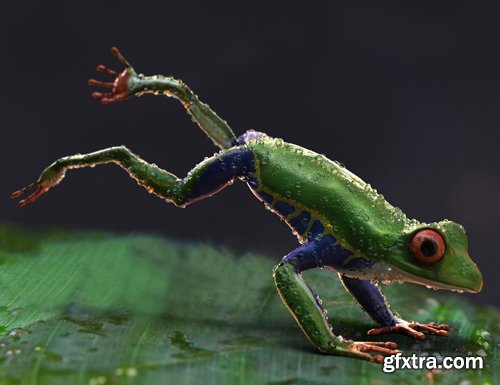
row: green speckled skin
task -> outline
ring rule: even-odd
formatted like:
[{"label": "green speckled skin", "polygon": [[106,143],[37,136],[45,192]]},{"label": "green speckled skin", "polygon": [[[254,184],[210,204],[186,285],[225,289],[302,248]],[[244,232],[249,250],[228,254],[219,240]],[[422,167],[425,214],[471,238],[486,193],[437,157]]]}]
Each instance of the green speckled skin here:
[{"label": "green speckled skin", "polygon": [[[31,195],[19,202],[20,207],[30,203],[59,183],[70,169],[114,162],[126,170],[140,185],[161,198],[180,207],[215,194],[238,178],[245,180],[261,200],[264,193],[295,211],[288,214],[285,219],[289,224],[303,213],[312,217],[307,222],[310,230],[316,221],[325,228],[312,239],[307,236],[307,230],[296,234],[303,245],[298,253],[314,263],[318,252],[334,253],[330,247],[337,247],[349,253],[349,257],[329,267],[338,272],[346,288],[382,328],[370,330],[371,334],[402,331],[420,339],[425,338],[424,334],[416,329],[443,336],[447,335],[448,326],[405,321],[392,313],[375,281],[387,283],[395,281],[417,283],[435,288],[461,291],[478,292],[482,286],[482,275],[468,255],[467,237],[462,226],[447,220],[434,223],[423,223],[406,217],[400,209],[391,205],[374,189],[340,164],[310,150],[253,132],[245,140],[239,141],[227,123],[198,98],[182,81],[159,75],[145,77],[136,73],[129,63],[117,49],[113,48],[113,52],[126,68],[121,74],[98,65],[99,71],[116,77],[114,83],[106,83],[91,79],[88,84],[111,88],[112,92],[105,94],[97,92],[92,95],[106,104],[127,99],[134,95],[151,94],[163,94],[178,99],[199,126],[222,151],[201,162],[183,179],[146,162],[122,145],[83,155],[79,154],[59,159],[43,171],[39,179],[27,187],[12,194],[12,198],[17,199],[27,192],[35,190]],[[393,343],[355,342],[334,335],[318,296],[314,294],[302,278],[301,271],[286,258],[274,268],[274,278],[281,298],[310,341],[324,353],[350,356],[381,362],[383,355],[398,353]],[[419,259],[410,245],[422,233],[435,234],[439,242],[431,239],[432,253]],[[360,269],[348,269],[343,266],[353,261],[364,263]],[[225,164],[225,159],[241,163],[249,153],[251,161],[243,165]],[[425,258],[435,254],[441,250],[436,262]],[[321,244],[321,239],[331,240],[327,247]]]},{"label": "green speckled skin", "polygon": [[[248,144],[254,151],[257,163],[257,176],[261,190],[275,195],[297,207],[307,209],[316,219],[320,219],[325,226],[327,232],[332,234],[343,247],[366,259],[381,262],[379,269],[373,271],[375,277],[387,281],[410,281],[444,288],[453,287],[460,290],[477,291],[482,283],[481,274],[467,254],[468,245],[464,230],[461,226],[449,221],[428,224],[408,219],[400,209],[391,205],[374,189],[339,163],[328,159],[324,156],[296,145],[286,143],[281,139],[265,138],[257,140],[252,140]],[[425,265],[415,260],[408,251],[408,242],[413,232],[424,228],[433,228],[440,231],[447,240],[447,253],[449,257],[432,266]]]},{"label": "green speckled skin", "polygon": [[321,219],[327,231],[335,235],[343,247],[353,250],[373,248],[374,252],[369,254],[373,257],[381,256],[385,248],[383,244],[384,236],[394,236],[402,231],[405,224],[402,213],[391,206],[367,184],[338,163],[330,160],[324,156],[298,146],[284,142],[280,139],[272,139],[268,139],[250,141],[249,145],[254,151],[258,165],[257,177],[264,191],[280,195],[281,199],[299,207],[303,207],[312,212],[317,219]]}]

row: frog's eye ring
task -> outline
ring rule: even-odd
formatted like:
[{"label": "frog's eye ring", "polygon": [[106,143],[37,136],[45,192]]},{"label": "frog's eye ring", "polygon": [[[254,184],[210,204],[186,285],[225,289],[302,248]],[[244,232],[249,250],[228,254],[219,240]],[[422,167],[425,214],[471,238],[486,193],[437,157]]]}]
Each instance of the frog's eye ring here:
[{"label": "frog's eye ring", "polygon": [[425,229],[417,232],[411,240],[409,245],[411,253],[420,261],[426,263],[434,263],[440,260],[444,255],[446,246],[443,237],[437,231],[430,229]]}]

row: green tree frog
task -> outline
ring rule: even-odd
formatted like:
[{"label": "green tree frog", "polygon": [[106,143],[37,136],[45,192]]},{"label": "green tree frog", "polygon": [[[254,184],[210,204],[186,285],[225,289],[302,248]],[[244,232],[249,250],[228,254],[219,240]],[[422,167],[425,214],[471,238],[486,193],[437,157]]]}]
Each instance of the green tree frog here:
[{"label": "green tree frog", "polygon": [[449,220],[432,223],[423,223],[406,217],[401,210],[391,205],[374,189],[339,163],[317,153],[252,130],[237,137],[226,122],[200,100],[182,81],[160,75],[148,76],[138,74],[116,47],[111,51],[125,67],[121,74],[100,64],[97,71],[115,77],[114,82],[103,82],[91,79],[88,84],[111,89],[108,93],[95,92],[91,95],[105,104],[116,102],[144,94],[166,95],[178,99],[199,126],[221,151],[197,164],[183,179],[150,163],[148,163],[123,146],[112,147],[91,153],[68,156],[57,160],[44,170],[36,182],[12,194],[14,200],[29,192],[29,196],[17,204],[23,206],[34,201],[60,182],[69,169],[99,165],[112,162],[120,166],[139,184],[155,195],[181,208],[215,194],[238,179],[246,183],[253,195],[290,227],[301,245],[286,255],[274,269],[273,274],[279,295],[301,329],[313,345],[326,354],[349,356],[379,362],[387,355],[398,354],[397,345],[391,342],[369,342],[353,341],[334,334],[319,297],[304,281],[301,273],[309,269],[326,267],[336,272],[346,289],[380,327],[369,330],[370,335],[392,332],[403,332],[417,339],[425,339],[425,333],[447,336],[449,325],[407,321],[391,311],[377,283],[410,282],[434,288],[478,293],[482,287],[482,275],[468,254],[468,241],[463,227]]}]

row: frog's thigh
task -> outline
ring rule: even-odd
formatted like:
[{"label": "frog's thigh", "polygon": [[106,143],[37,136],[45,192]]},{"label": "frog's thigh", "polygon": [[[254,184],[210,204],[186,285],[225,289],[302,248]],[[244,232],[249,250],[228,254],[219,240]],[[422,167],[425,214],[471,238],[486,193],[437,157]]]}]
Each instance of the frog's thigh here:
[{"label": "frog's thigh", "polygon": [[301,272],[313,268],[322,266],[334,249],[335,239],[331,236],[325,236],[318,240],[313,240],[299,247],[286,256],[279,265],[274,268],[274,276],[277,289],[283,301],[308,339],[320,350],[326,353],[334,353],[337,346],[342,345],[342,339],[334,335],[328,322],[326,312],[321,305],[321,301],[318,295],[314,293],[302,278]]},{"label": "frog's thigh", "polygon": [[178,198],[178,204],[184,206],[211,196],[220,191],[230,184],[237,178],[241,178],[247,182],[251,187],[257,187],[257,182],[255,176],[255,165],[253,152],[245,146],[237,146],[220,152],[212,157],[206,159],[200,163],[188,173],[188,175],[178,182],[175,187],[175,191]]}]

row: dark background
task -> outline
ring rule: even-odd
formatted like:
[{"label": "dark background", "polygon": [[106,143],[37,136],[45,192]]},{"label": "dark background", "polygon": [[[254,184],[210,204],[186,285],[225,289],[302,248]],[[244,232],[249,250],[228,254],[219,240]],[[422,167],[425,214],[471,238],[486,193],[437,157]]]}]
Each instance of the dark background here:
[{"label": "dark background", "polygon": [[270,1],[266,3],[197,1],[128,2],[94,2],[31,1],[2,3],[0,30],[0,78],[1,176],[0,207],[2,221],[34,227],[96,228],[122,232],[156,233],[179,239],[205,241],[240,251],[255,250],[274,255],[276,261],[298,245],[289,230],[255,200],[244,184],[237,183],[217,196],[180,210],[145,192],[114,165],[71,172],[63,183],[33,205],[20,210],[8,199],[9,193],[35,180],[42,169],[58,157],[124,144],[143,157],[181,176],[216,148],[190,120],[178,102],[164,97],[145,97],[105,107],[91,99],[86,79],[99,76],[93,71],[99,62],[120,69],[108,49],[117,44],[140,73],[173,75],[185,81],[230,124],[237,134],[253,128],[314,150],[346,164],[348,168],[376,187],[391,203],[402,208],[408,216],[427,222],[449,218],[467,227],[471,255],[484,274],[484,291],[470,299],[499,304],[499,261],[498,230],[500,183],[499,179],[500,69],[498,9],[472,2],[465,6],[458,2],[411,5],[351,1],[319,2]]}]

